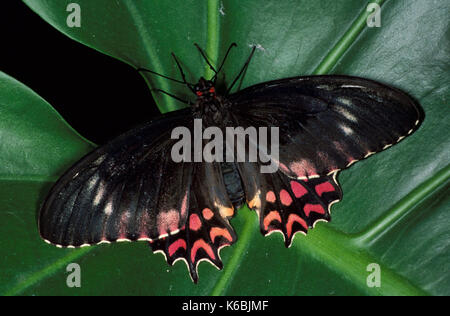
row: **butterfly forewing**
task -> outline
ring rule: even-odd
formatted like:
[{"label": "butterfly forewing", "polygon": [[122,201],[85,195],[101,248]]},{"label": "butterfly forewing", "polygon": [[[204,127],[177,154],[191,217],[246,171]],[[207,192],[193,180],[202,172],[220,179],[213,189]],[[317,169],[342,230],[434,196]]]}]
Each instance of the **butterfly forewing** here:
[{"label": "butterfly forewing", "polygon": [[[186,206],[187,193],[190,186],[193,168],[190,162],[175,164],[170,157],[170,149],[174,141],[170,139],[171,129],[177,126],[189,125],[190,111],[184,110],[164,116],[119,137],[108,144],[95,150],[82,159],[61,177],[54,186],[41,209],[39,219],[39,228],[42,237],[49,242],[57,245],[74,247],[118,240],[152,240],[181,228],[185,223],[187,217]],[[173,190],[174,185],[182,189]]]},{"label": "butterfly forewing", "polygon": [[347,167],[353,163],[396,143],[411,133],[418,127],[422,116],[418,106],[413,99],[401,91],[367,79],[344,76],[313,76],[284,79],[255,85],[229,96],[234,115],[239,123],[250,126],[280,126],[280,153],[279,162],[280,170],[290,177],[305,178],[330,174]]}]

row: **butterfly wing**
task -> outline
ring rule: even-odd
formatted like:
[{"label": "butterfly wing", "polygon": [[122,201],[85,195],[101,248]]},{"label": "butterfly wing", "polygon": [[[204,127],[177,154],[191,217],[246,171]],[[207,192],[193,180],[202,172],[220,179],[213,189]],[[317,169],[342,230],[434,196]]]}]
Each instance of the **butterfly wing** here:
[{"label": "butterfly wing", "polygon": [[176,126],[189,124],[191,113],[187,110],[181,110],[162,117],[120,136],[104,146],[98,148],[83,158],[70,169],[56,182],[40,210],[39,219],[39,228],[42,238],[48,242],[63,247],[76,247],[114,241],[154,240],[170,233],[174,233],[185,224],[187,216],[187,200],[192,178],[193,166],[189,163],[175,164],[170,157],[170,151],[174,140],[170,140],[171,129]]},{"label": "butterfly wing", "polygon": [[302,179],[330,174],[347,167],[353,163],[391,146],[413,132],[419,125],[422,119],[422,112],[414,100],[403,92],[374,81],[357,77],[341,76],[311,76],[285,79],[264,83],[249,87],[229,96],[232,112],[238,122],[244,126],[276,126],[280,128],[280,145],[279,162],[280,170],[288,176]]},{"label": "butterfly wing", "polygon": [[342,196],[341,190],[336,180],[336,174],[316,178],[299,180],[290,178],[280,171],[273,173],[260,173],[261,164],[257,163],[247,163],[239,163],[239,170],[243,176],[243,184],[246,197],[249,207],[255,210],[259,216],[260,226],[261,233],[265,236],[275,232],[280,232],[284,237],[286,247],[290,247],[294,237],[297,232],[307,233],[308,229],[313,227],[318,220],[330,221],[330,211],[331,205],[341,200]]},{"label": "butterfly wing", "polygon": [[355,77],[341,76],[312,76],[291,78],[264,83],[249,87],[229,96],[233,116],[238,125],[245,127],[279,127],[279,157],[271,157],[280,168],[274,173],[261,173],[262,162],[252,163],[246,162],[237,164],[241,176],[247,203],[259,213],[261,231],[265,235],[277,230],[284,235],[286,246],[289,246],[295,233],[300,231],[305,233],[318,220],[330,220],[330,206],[341,199],[342,194],[336,179],[337,172],[355,162],[391,146],[413,132],[419,125],[422,119],[421,110],[414,100],[401,91],[370,80]]},{"label": "butterfly wing", "polygon": [[223,180],[220,164],[216,162],[208,163],[175,162],[171,157],[171,150],[177,140],[170,139],[173,128],[183,126],[193,131],[192,112],[188,109],[170,113],[125,134],[117,138],[108,144],[93,151],[78,162],[57,181],[41,208],[39,216],[39,228],[42,238],[48,242],[61,247],[80,247],[105,242],[146,240],[150,242],[153,250],[163,252],[169,264],[173,264],[177,260],[182,259],[186,262],[194,282],[198,279],[197,268],[200,261],[207,260],[217,267],[222,268],[219,252],[221,248],[232,244],[236,239],[236,235],[227,220],[234,215],[233,206],[228,197]]},{"label": "butterfly wing", "polygon": [[205,260],[222,270],[222,264],[219,251],[224,247],[233,244],[237,238],[235,233],[228,221],[234,214],[234,208],[227,194],[225,187],[220,164],[216,162],[207,163],[195,164],[194,169],[193,181],[190,192],[189,202],[189,215],[186,222],[179,233],[167,237],[151,243],[151,246],[154,252],[162,252],[165,256],[167,261],[170,265],[179,260],[184,260],[190,271],[191,278],[196,283],[198,279],[198,263]]}]

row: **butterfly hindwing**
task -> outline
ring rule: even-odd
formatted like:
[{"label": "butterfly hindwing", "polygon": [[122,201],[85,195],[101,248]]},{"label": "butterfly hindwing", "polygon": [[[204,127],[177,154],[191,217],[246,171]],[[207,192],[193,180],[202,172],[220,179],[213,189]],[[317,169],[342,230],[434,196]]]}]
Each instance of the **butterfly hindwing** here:
[{"label": "butterfly hindwing", "polygon": [[228,220],[234,215],[234,211],[233,206],[229,199],[225,188],[219,163],[204,163],[195,165],[193,181],[190,193],[186,225],[177,233],[151,243],[154,252],[164,252],[167,262],[171,265],[178,260],[184,260],[189,268],[192,279],[197,283],[198,277],[197,267],[200,261],[204,260],[208,261],[221,270],[223,265],[220,256],[220,249],[234,243],[237,237]]},{"label": "butterfly hindwing", "polygon": [[259,214],[260,229],[263,235],[268,235],[276,231],[281,232],[284,237],[286,247],[290,246],[294,237],[297,232],[307,233],[308,229],[313,227],[318,220],[330,221],[330,206],[342,198],[341,190],[336,180],[336,174],[333,175],[301,180],[290,178],[281,172],[269,173],[260,173],[260,164],[256,163],[239,163],[239,169],[243,179],[243,184],[247,202],[250,208],[255,210]]}]

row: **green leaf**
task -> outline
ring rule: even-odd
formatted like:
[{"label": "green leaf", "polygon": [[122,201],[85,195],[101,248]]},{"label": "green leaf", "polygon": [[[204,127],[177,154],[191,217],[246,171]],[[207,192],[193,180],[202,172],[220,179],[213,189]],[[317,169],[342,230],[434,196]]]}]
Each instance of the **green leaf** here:
[{"label": "green leaf", "polygon": [[0,154],[0,180],[20,180],[55,181],[63,169],[56,168],[64,168],[77,160],[81,154],[93,148],[92,144],[80,137],[59,115],[52,107],[32,91],[4,73],[0,73]]},{"label": "green leaf", "polygon": [[[356,75],[374,79],[405,90],[421,103],[426,117],[420,129],[401,143],[342,172],[339,177],[344,193],[343,201],[333,206],[332,223],[319,223],[306,237],[298,235],[290,249],[285,249],[280,234],[262,238],[255,214],[244,207],[232,221],[240,240],[236,244],[221,251],[225,269],[220,272],[209,265],[201,264],[199,285],[192,284],[183,263],[167,266],[162,256],[152,254],[145,243],[104,245],[77,250],[59,249],[41,242],[36,227],[36,212],[54,178],[92,147],[65,124],[49,105],[28,89],[4,74],[0,76],[0,254],[3,258],[0,271],[0,294],[60,294],[237,295],[388,295],[450,295],[449,180],[449,114],[448,100],[450,81],[448,73],[450,3],[442,1],[375,1],[381,5],[381,28],[368,28],[365,22],[368,15],[367,4],[360,0],[300,1],[180,1],[78,1],[82,11],[81,29],[66,26],[66,3],[62,1],[28,0],[27,5],[61,32],[82,43],[136,67],[145,67],[176,78],[179,74],[170,55],[171,50],[180,58],[190,81],[211,74],[192,44],[196,42],[205,48],[210,59],[217,65],[231,41],[240,45],[233,50],[225,68],[228,84],[239,70],[254,44],[259,47],[246,74],[242,87],[276,78],[316,73],[335,73]],[[185,87],[145,73],[149,85],[183,96],[190,96]],[[82,270],[82,288],[67,288],[65,266],[71,262],[80,263]],[[381,267],[381,287],[368,287],[366,281],[369,274],[367,266],[375,262]],[[180,104],[164,96],[154,95],[162,112],[178,108]]]}]

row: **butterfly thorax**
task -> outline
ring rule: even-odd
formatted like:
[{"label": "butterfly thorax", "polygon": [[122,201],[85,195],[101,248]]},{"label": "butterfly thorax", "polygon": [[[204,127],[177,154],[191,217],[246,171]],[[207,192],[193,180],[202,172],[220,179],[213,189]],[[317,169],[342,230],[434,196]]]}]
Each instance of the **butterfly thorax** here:
[{"label": "butterfly thorax", "polygon": [[201,77],[198,82],[193,88],[195,93],[197,97],[196,102],[192,106],[195,118],[202,118],[206,126],[217,125],[223,125],[228,119],[228,111],[226,105],[226,103],[220,95],[217,95],[213,81],[204,79],[205,78]]}]

